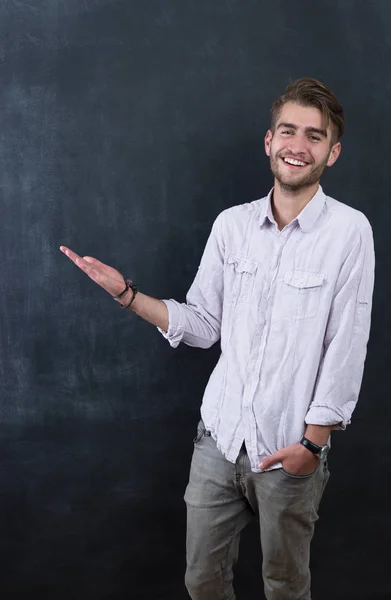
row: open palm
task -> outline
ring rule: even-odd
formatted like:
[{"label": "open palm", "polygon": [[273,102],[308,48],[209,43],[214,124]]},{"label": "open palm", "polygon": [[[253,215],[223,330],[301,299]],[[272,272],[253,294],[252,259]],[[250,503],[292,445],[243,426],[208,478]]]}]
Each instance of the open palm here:
[{"label": "open palm", "polygon": [[106,290],[110,295],[115,296],[121,293],[125,287],[124,277],[115,269],[107,265],[92,257],[87,256],[81,257],[65,246],[61,246],[60,249],[71,261],[83,271],[96,283]]}]

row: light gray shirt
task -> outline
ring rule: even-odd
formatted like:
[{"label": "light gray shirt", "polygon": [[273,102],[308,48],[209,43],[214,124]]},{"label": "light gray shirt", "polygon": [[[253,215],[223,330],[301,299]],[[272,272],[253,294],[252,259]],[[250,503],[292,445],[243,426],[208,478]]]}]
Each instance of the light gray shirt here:
[{"label": "light gray shirt", "polygon": [[330,425],[343,430],[350,421],[360,390],[369,332],[374,276],[374,252],[371,225],[362,213],[325,195],[320,186],[314,197],[291,223],[279,231],[271,209],[271,194],[259,200],[227,209],[217,217],[206,245],[197,274],[184,303],[165,299],[169,315],[168,333],[159,330],[174,348],[181,342],[206,349],[221,339],[221,355],[206,387],[201,409],[202,418],[224,456],[234,463],[244,440],[254,473],[260,460],[281,448],[299,441],[307,424]]}]

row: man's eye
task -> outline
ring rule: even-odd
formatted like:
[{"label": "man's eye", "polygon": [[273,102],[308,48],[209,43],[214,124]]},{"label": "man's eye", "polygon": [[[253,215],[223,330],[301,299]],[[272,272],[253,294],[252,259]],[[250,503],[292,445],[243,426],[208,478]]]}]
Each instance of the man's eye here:
[{"label": "man's eye", "polygon": [[320,138],[317,136],[313,135],[309,137],[311,138],[310,139],[313,141],[320,141]]},{"label": "man's eye", "polygon": [[288,134],[288,135],[293,133],[292,131],[288,130],[284,130],[283,129],[282,134]]}]

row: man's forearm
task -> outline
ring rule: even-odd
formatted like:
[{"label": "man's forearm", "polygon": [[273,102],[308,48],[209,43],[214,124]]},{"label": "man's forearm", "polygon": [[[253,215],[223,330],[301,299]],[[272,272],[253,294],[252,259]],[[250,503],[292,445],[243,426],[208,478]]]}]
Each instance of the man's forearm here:
[{"label": "man's forearm", "polygon": [[168,311],[166,304],[162,301],[138,292],[135,298],[129,309],[143,319],[167,332],[169,324]]},{"label": "man's forearm", "polygon": [[335,426],[331,426],[315,425],[311,424],[306,427],[305,433],[305,437],[314,443],[320,446],[325,445],[328,441],[330,434],[334,427]]}]

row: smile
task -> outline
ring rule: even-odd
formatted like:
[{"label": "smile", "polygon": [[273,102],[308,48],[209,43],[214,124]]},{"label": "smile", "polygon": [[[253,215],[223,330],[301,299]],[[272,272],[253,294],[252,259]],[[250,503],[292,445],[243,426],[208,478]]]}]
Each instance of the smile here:
[{"label": "smile", "polygon": [[306,163],[302,161],[291,158],[283,158],[283,161],[287,164],[297,167],[302,167],[307,166],[307,163]]}]

